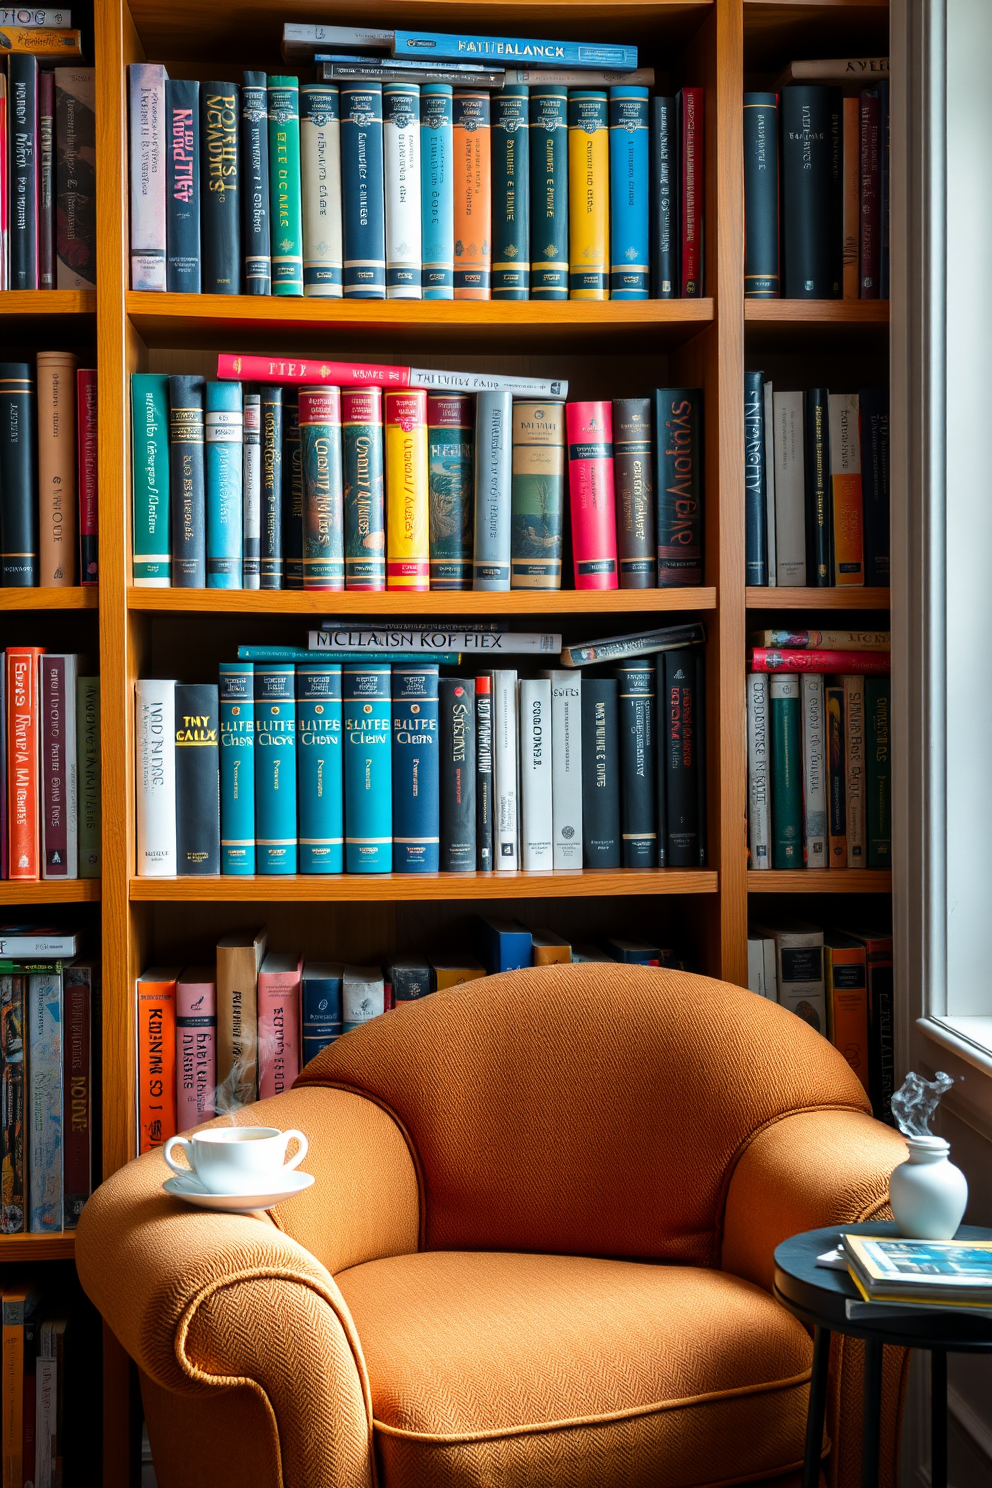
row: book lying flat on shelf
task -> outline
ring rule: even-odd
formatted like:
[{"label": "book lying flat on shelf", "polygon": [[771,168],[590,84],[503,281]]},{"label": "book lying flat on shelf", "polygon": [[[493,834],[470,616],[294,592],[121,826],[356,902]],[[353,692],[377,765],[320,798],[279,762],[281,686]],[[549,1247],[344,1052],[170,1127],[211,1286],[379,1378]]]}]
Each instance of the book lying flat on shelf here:
[{"label": "book lying flat on shelf", "polygon": [[330,384],[342,387],[372,386],[472,392],[507,391],[516,396],[559,399],[567,396],[568,384],[567,380],[542,380],[490,373],[421,369],[402,366],[329,361],[218,354],[217,377],[221,379],[239,379],[289,385]]},{"label": "book lying flat on shelf", "polygon": [[525,633],[482,631],[474,629],[450,630],[441,628],[393,629],[343,628],[309,631],[308,646],[311,651],[340,650],[352,652],[384,653],[403,652],[489,654],[526,654],[557,655],[561,650],[562,638],[560,634]]},{"label": "book lying flat on shelf", "polygon": [[841,1241],[852,1278],[867,1301],[900,1302],[925,1302],[930,1305],[969,1304],[992,1308],[992,1241],[956,1240],[938,1241],[842,1234]]}]

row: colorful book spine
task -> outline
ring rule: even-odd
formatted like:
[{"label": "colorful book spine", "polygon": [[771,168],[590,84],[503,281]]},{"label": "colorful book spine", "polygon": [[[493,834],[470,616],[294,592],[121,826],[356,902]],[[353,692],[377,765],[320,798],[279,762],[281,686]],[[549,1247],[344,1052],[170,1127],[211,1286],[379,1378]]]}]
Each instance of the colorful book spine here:
[{"label": "colorful book spine", "polygon": [[217,357],[217,376],[223,379],[251,379],[292,386],[332,384],[344,388],[377,386],[389,389],[403,388],[458,392],[509,391],[515,397],[551,398],[562,399],[567,396],[568,384],[566,380],[523,377],[491,372],[438,370],[396,365],[309,359],[289,359],[222,353]]},{"label": "colorful book spine", "polygon": [[176,1122],[178,1131],[185,1131],[214,1117],[214,1093],[217,1081],[217,1027],[215,971],[213,967],[189,967],[176,982]]},{"label": "colorful book spine", "polygon": [[343,590],[345,586],[344,496],[342,483],[341,394],[337,388],[325,387],[314,389],[301,389],[299,396],[299,425],[303,478],[303,588],[317,590]]},{"label": "colorful book spine", "polygon": [[867,867],[871,869],[890,869],[892,864],[891,840],[892,832],[891,792],[890,693],[888,678],[866,678],[865,683],[866,746],[866,825]]},{"label": "colorful book spine", "polygon": [[487,392],[478,394],[476,412],[474,546],[472,588],[479,591],[504,592],[510,589],[511,549],[512,397],[507,392]]},{"label": "colorful book spine", "polygon": [[25,1170],[24,1159],[25,1127],[25,976],[15,969],[0,975],[0,1112],[2,1118],[2,1143],[0,1147],[0,1174],[2,1181],[0,1192],[0,1234],[16,1234],[25,1232]]},{"label": "colorful book spine", "polygon": [[12,52],[7,57],[8,113],[8,166],[7,183],[9,204],[7,253],[9,268],[10,289],[38,290],[40,277],[38,227],[40,146],[38,135],[38,109],[39,69],[37,56]]},{"label": "colorful book spine", "polygon": [[272,295],[302,296],[304,291],[303,276],[303,244],[300,159],[299,83],[294,76],[269,76],[268,83],[270,198],[272,248],[271,265]]},{"label": "colorful book spine", "polygon": [[76,375],[78,504],[79,552],[80,585],[96,585],[99,573],[98,494],[98,389],[96,369],[80,368]]},{"label": "colorful book spine", "polygon": [[529,116],[531,201],[530,206],[530,294],[533,299],[567,299],[569,279],[569,222],[568,87],[541,82],[530,86]]},{"label": "colorful book spine", "polygon": [[264,72],[246,71],[243,75],[241,100],[242,228],[244,293],[269,295],[271,291],[271,235],[267,76]]},{"label": "colorful book spine", "polygon": [[76,733],[78,750],[77,777],[79,877],[84,878],[99,878],[101,874],[101,798],[100,719],[100,677],[78,677],[76,704],[77,712]]},{"label": "colorful book spine", "polygon": [[345,546],[345,588],[357,591],[383,591],[386,587],[386,544],[384,494],[382,391],[378,387],[357,390],[341,390],[343,487]]},{"label": "colorful book spine", "polygon": [[304,962],[301,986],[301,1031],[302,1063],[304,1067],[342,1034],[342,995],[343,965],[331,963]]},{"label": "colorful book spine", "polygon": [[866,675],[888,675],[891,668],[889,651],[836,650],[801,648],[772,648],[755,646],[751,652],[751,664],[754,669],[771,672],[788,671],[808,671],[824,673],[848,673]]},{"label": "colorful book spine", "polygon": [[[132,451],[132,564],[133,582],[136,587],[166,588],[171,586],[172,555],[171,550],[169,411],[169,380],[166,375],[133,373],[131,379]],[[0,405],[4,385],[0,381]],[[5,572],[3,582],[9,583]]]},{"label": "colorful book spine", "polygon": [[427,400],[429,463],[429,494],[430,586],[432,590],[463,590],[472,587],[473,518],[474,510],[474,443],[475,403],[471,395],[431,394]]},{"label": "colorful book spine", "polygon": [[453,94],[453,179],[454,299],[489,300],[491,292],[492,187],[490,121],[490,96],[488,92],[456,89]]},{"label": "colorful book spine", "polygon": [[200,293],[202,287],[201,246],[200,111],[200,84],[196,81],[168,79],[165,84],[166,155],[166,289],[171,292]]},{"label": "colorful book spine", "polygon": [[415,83],[389,82],[382,89],[385,216],[386,293],[388,299],[422,299],[422,252],[420,128],[420,87]]},{"label": "colorful book spine", "polygon": [[30,1053],[26,1071],[27,1157],[28,1231],[32,1233],[58,1233],[64,1229],[63,1147],[63,1087],[62,973],[32,973],[27,978],[28,988],[26,1012]]},{"label": "colorful book spine", "polygon": [[211,381],[206,383],[205,412],[206,504],[206,562],[207,588],[238,589],[243,588],[243,509],[244,441],[242,391],[240,383]]},{"label": "colorful book spine", "polygon": [[765,443],[763,373],[745,371],[744,376],[744,489],[745,511],[745,581],[750,586],[766,586],[768,582]]},{"label": "colorful book spine", "polygon": [[202,82],[200,86],[201,162],[201,220],[202,288],[205,293],[236,294],[240,292],[242,268],[239,129],[240,121],[240,89],[237,84],[224,82]]},{"label": "colorful book spine", "polygon": [[860,187],[859,298],[866,299],[879,299],[881,263],[880,243],[881,235],[881,163],[882,159],[881,108],[877,90],[862,90],[859,99],[860,127],[860,156],[859,165]]},{"label": "colorful book spine", "polygon": [[76,1229],[82,1209],[93,1191],[94,1105],[94,1016],[100,997],[99,964],[94,962],[76,962],[63,969],[64,1067],[63,1078],[64,1208],[65,1229]]},{"label": "colorful book spine", "polygon": [[257,664],[254,669],[254,726],[256,872],[261,875],[290,875],[298,871],[295,673],[293,664]]},{"label": "colorful book spine", "polygon": [[863,512],[858,394],[831,394],[828,400],[831,486],[833,525],[833,581],[835,586],[864,586]]},{"label": "colorful book spine", "polygon": [[167,72],[160,64],[132,63],[128,68],[130,143],[130,244],[131,288],[140,291],[165,291],[167,287],[166,194],[167,143],[165,89]]},{"label": "colorful book spine", "polygon": [[296,666],[299,866],[302,874],[334,874],[343,872],[344,852],[342,726],[342,682],[340,665],[316,662]]},{"label": "colorful book spine", "polygon": [[41,586],[63,587],[75,584],[78,546],[76,475],[77,468],[76,359],[70,352],[38,352],[36,358],[37,426],[37,498],[39,513],[39,582]]},{"label": "colorful book spine", "polygon": [[657,389],[655,396],[655,426],[657,514],[657,579],[659,588],[703,584],[702,390],[689,388]]},{"label": "colorful book spine", "polygon": [[340,105],[339,88],[333,84],[317,83],[303,86],[300,91],[300,137],[303,251],[303,292],[306,297],[341,298],[343,294],[343,257]]},{"label": "colorful book spine", "polygon": [[259,587],[263,590],[280,590],[283,586],[283,533],[282,529],[283,445],[283,388],[279,386],[264,386],[260,392],[261,434],[261,520],[259,574]]},{"label": "colorful book spine", "polygon": [[175,744],[175,681],[161,679],[140,679],[135,685],[136,802],[135,806],[137,875],[172,878],[177,872]]},{"label": "colorful book spine", "polygon": [[257,992],[258,1014],[258,1051],[259,1098],[263,1099],[281,1094],[290,1089],[300,1070],[300,1039],[302,956],[270,953],[263,962],[259,972]]},{"label": "colorful book spine", "polygon": [[172,375],[169,379],[169,396],[170,485],[175,497],[172,503],[172,580],[175,587],[206,588],[206,503],[204,457],[204,379],[198,376]]},{"label": "colorful book spine", "polygon": [[520,742],[520,849],[521,867],[526,871],[550,871],[553,866],[553,774],[551,681],[546,678],[527,678],[519,682],[518,709]]},{"label": "colorful book spine", "polygon": [[777,299],[781,293],[779,265],[779,98],[777,93],[745,92],[743,126],[744,132],[745,234],[744,298]]},{"label": "colorful book spine", "polygon": [[95,93],[95,68],[63,67],[54,70],[55,96],[55,185],[54,214],[55,288],[96,290],[96,214],[90,163],[95,159],[96,137]]},{"label": "colorful book spine", "polygon": [[845,728],[844,770],[846,778],[847,808],[847,868],[862,868],[866,867],[866,752],[865,679],[856,675],[840,678],[844,690]]},{"label": "colorful book spine", "polygon": [[766,674],[750,672],[747,677],[748,763],[748,794],[749,870],[760,871],[771,870],[771,760],[769,698],[769,680]]},{"label": "colorful book spine", "polygon": [[0,545],[0,582],[5,587],[36,587],[39,582],[39,532],[37,499],[37,470],[34,433],[35,415],[35,388],[31,365],[19,362],[0,363]]},{"label": "colorful book spine", "polygon": [[254,664],[247,662],[222,662],[219,666],[220,792],[220,870],[223,874],[242,876],[254,874],[256,865],[255,825],[254,686]]},{"label": "colorful book spine", "polygon": [[529,89],[527,85],[511,84],[492,96],[493,254],[491,289],[492,299],[525,300],[529,297],[530,273],[530,188]]},{"label": "colorful book spine", "polygon": [[553,866],[556,871],[581,869],[583,856],[582,785],[582,675],[557,669],[544,673],[551,684],[553,774],[552,780],[553,834]]},{"label": "colorful book spine", "polygon": [[884,389],[864,389],[858,393],[860,421],[860,456],[862,488],[865,584],[887,588],[890,578],[890,468],[888,391]]},{"label": "colorful book spine", "polygon": [[284,394],[283,409],[282,506],[282,537],[283,587],[292,590],[303,590],[304,502],[304,482],[301,439],[299,425],[299,391]]},{"label": "colorful book spine", "polygon": [[688,87],[679,91],[677,102],[680,143],[680,191],[681,225],[680,264],[682,297],[700,297],[703,293],[704,264],[703,253],[704,180],[703,176],[704,88]]},{"label": "colorful book spine", "polygon": [[833,582],[833,531],[830,468],[830,454],[828,393],[826,389],[816,388],[806,391],[804,399],[805,494],[806,504],[806,561],[807,581],[816,587],[831,587]]},{"label": "colorful book spine", "polygon": [[612,69],[625,71],[637,68],[637,46],[594,44],[588,42],[535,40],[485,32],[445,34],[421,30],[397,30],[393,32],[392,46],[393,56],[442,61],[469,61],[481,65],[492,62],[502,65],[519,62],[523,66],[550,66],[582,69]]},{"label": "colorful book spine", "polygon": [[609,298],[610,230],[610,206],[609,125],[607,95],[601,91],[571,89],[568,96],[569,210],[569,299],[602,301]]},{"label": "colorful book spine", "polygon": [[847,799],[845,757],[845,698],[843,685],[825,688],[826,708],[826,737],[828,804],[828,847],[830,868],[844,868],[847,864]]},{"label": "colorful book spine", "polygon": [[422,292],[425,299],[441,300],[453,298],[454,236],[453,161],[453,89],[448,83],[428,83],[421,87],[421,116]]},{"label": "colorful book spine", "polygon": [[841,932],[833,931],[824,934],[824,968],[827,1010],[827,1031],[831,1042],[844,1056],[867,1091],[869,1084],[868,1015],[867,973],[865,947]]},{"label": "colorful book spine", "polygon": [[44,654],[41,647],[7,647],[4,654],[6,665],[6,719],[8,875],[11,880],[37,880],[40,876],[41,847],[39,826],[40,822],[39,746],[40,740],[39,695],[39,658]]},{"label": "colorful book spine", "polygon": [[610,298],[614,300],[638,300],[648,298],[650,286],[649,207],[649,105],[647,88],[618,85],[609,89],[610,162]]},{"label": "colorful book spine", "polygon": [[345,821],[345,868],[348,873],[389,873],[392,867],[391,669],[389,665],[355,664],[342,669]]},{"label": "colorful book spine", "polygon": [[514,402],[511,474],[511,589],[561,589],[565,450],[565,419],[563,405],[518,398]]},{"label": "colorful book spine", "polygon": [[181,875],[214,875],[220,872],[219,700],[217,686],[206,684],[177,684],[175,690],[175,800],[177,847],[177,872]]},{"label": "colorful book spine", "polygon": [[79,875],[77,813],[78,785],[76,716],[77,655],[45,653],[39,660],[39,705],[41,773],[40,792],[42,835],[40,858],[42,879],[76,879]]},{"label": "colorful book spine", "polygon": [[613,679],[587,677],[583,679],[582,692],[583,862],[587,869],[618,869],[622,866],[620,756],[617,707],[618,683]]},{"label": "colorful book spine", "polygon": [[676,102],[674,98],[655,95],[651,100],[650,171],[650,232],[652,297],[659,300],[677,297],[680,283],[678,271],[679,218],[677,130],[676,125]]},{"label": "colorful book spine", "polygon": [[385,418],[384,427],[387,504],[387,588],[396,590],[427,591],[430,585],[429,514],[429,469],[427,439],[427,394],[421,390],[400,393],[390,392],[385,395]]},{"label": "colorful book spine", "polygon": [[476,686],[473,679],[457,678],[440,678],[438,699],[440,744],[440,871],[474,874],[477,860],[476,745]]},{"label": "colorful book spine", "polygon": [[243,502],[242,521],[243,525],[242,584],[245,589],[258,591],[260,584],[260,560],[262,500],[261,397],[256,391],[246,391],[243,396],[243,469],[242,482]]},{"label": "colorful book spine", "polygon": [[669,651],[658,658],[659,692],[663,667],[664,677],[663,717],[665,721],[664,743],[666,828],[665,867],[699,867],[705,863],[705,757],[703,719],[703,705],[705,686],[703,656],[698,650]]},{"label": "colorful book spine", "polygon": [[438,872],[440,853],[440,757],[438,673],[437,665],[395,665],[392,670],[392,767],[393,871],[400,873]]},{"label": "colorful book spine", "polygon": [[493,829],[494,796],[493,752],[493,703],[491,674],[482,674],[475,679],[475,697],[476,779],[475,785],[476,807],[476,865],[479,872],[491,872],[494,866]]},{"label": "colorful book spine", "polygon": [[340,91],[343,222],[343,287],[345,298],[385,299],[386,289],[384,205],[382,87],[380,82],[341,84]]},{"label": "colorful book spine", "polygon": [[611,408],[614,440],[614,478],[617,513],[619,580],[622,589],[653,588],[657,586],[657,547],[655,531],[655,499],[653,473],[652,407],[650,398],[615,399]]},{"label": "colorful book spine", "polygon": [[658,855],[657,808],[657,701],[654,663],[649,659],[616,668],[621,791],[621,842],[622,864],[625,868],[649,869],[656,866]]},{"label": "colorful book spine", "polygon": [[568,403],[565,408],[568,456],[575,589],[617,589],[617,546],[613,467],[612,414],[610,402]]},{"label": "colorful book spine", "polygon": [[804,861],[807,869],[816,870],[828,868],[826,733],[825,690],[822,676],[808,673],[801,677],[803,792],[804,838]]},{"label": "colorful book spine", "polygon": [[519,866],[519,768],[517,694],[517,673],[512,670],[499,670],[492,673],[493,722],[492,739],[493,793],[493,845],[494,865],[498,871],[516,871]]},{"label": "colorful book spine", "polygon": [[803,803],[802,732],[800,709],[800,678],[790,674],[777,674],[770,679],[769,697],[772,767],[772,868],[776,870],[801,868],[803,864],[803,835],[802,812]]}]

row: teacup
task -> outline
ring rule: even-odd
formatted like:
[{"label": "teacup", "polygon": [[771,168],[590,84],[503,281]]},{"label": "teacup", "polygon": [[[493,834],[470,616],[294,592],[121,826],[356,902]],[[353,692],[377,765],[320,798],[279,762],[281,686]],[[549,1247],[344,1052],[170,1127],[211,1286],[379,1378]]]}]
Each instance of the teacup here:
[{"label": "teacup", "polygon": [[[259,1192],[278,1183],[282,1174],[297,1168],[308,1150],[308,1138],[296,1128],[285,1131],[269,1127],[233,1126],[205,1130],[189,1138],[174,1136],[165,1143],[163,1153],[166,1162],[178,1177],[188,1180],[191,1171],[174,1161],[171,1154],[178,1146],[183,1149],[195,1176],[207,1192],[227,1195]],[[287,1163],[286,1155],[290,1139],[296,1139],[300,1148]]]}]

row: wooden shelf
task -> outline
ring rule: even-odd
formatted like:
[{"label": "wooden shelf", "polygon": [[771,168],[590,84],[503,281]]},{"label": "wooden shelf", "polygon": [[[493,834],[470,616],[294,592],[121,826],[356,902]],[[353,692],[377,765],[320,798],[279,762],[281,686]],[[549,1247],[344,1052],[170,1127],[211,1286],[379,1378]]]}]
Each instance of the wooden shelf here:
[{"label": "wooden shelf", "polygon": [[158,589],[133,587],[128,590],[128,607],[133,611],[330,615],[438,615],[503,616],[545,614],[610,614],[623,612],[715,610],[716,588],[698,588],[604,591],[516,591],[501,594],[462,592],[403,593],[391,590],[382,593],[330,592]]},{"label": "wooden shelf", "polygon": [[98,901],[101,897],[101,881],[97,879],[77,879],[64,881],[46,880],[0,880],[0,907],[20,905]]},{"label": "wooden shelf", "polygon": [[61,587],[47,586],[32,588],[0,587],[0,610],[98,609],[99,591],[97,586],[87,586]]},{"label": "wooden shelf", "polygon": [[889,325],[889,302],[880,300],[810,300],[781,298],[777,300],[745,299],[744,304],[745,323],[806,326],[817,325],[830,325],[848,327]]},{"label": "wooden shelf", "polygon": [[799,893],[822,894],[890,893],[892,886],[891,872],[884,870],[852,869],[802,870],[749,870],[747,876],[748,893]]},{"label": "wooden shelf", "polygon": [[511,872],[484,874],[366,875],[215,877],[131,878],[128,889],[131,902],[170,902],[213,901],[222,902],[335,901],[339,902],[502,899],[511,898],[584,897],[672,894],[716,894],[719,879],[716,871],[670,869],[649,871]]},{"label": "wooden shelf", "polygon": [[771,610],[782,608],[800,609],[865,610],[889,610],[891,605],[891,592],[889,588],[867,587],[812,588],[802,587],[761,587],[749,586],[746,590],[746,605],[748,609]]},{"label": "wooden shelf", "polygon": [[63,1231],[58,1233],[44,1234],[23,1233],[0,1235],[0,1262],[30,1262],[50,1260],[73,1259],[75,1246],[75,1231]]},{"label": "wooden shelf", "polygon": [[94,291],[26,290],[0,291],[0,316],[4,321],[11,317],[33,317],[59,315],[96,315],[96,296]]}]

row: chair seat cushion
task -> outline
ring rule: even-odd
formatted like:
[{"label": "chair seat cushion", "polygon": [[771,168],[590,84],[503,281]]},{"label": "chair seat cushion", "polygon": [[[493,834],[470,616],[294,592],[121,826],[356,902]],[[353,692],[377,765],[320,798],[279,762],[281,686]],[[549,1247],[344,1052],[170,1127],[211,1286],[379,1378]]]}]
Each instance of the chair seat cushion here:
[{"label": "chair seat cushion", "polygon": [[376,1260],[339,1273],[336,1278],[356,1324],[370,1380],[382,1488],[693,1488],[773,1477],[801,1465],[812,1346],[804,1329],[763,1290],[730,1275],[711,1270],[580,1257],[468,1252],[426,1252]]}]

